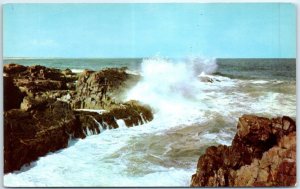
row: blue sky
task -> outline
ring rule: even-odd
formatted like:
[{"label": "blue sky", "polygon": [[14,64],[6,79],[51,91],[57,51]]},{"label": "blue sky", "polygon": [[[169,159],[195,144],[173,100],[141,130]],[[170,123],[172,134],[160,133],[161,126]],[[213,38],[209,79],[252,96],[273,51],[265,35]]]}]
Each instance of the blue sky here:
[{"label": "blue sky", "polygon": [[153,56],[174,57],[184,57],[191,56],[223,58],[296,58],[296,10],[293,4],[264,3],[246,4],[242,3],[234,4],[222,4],[8,4],[4,6],[3,25],[4,57],[131,57],[149,57]]}]

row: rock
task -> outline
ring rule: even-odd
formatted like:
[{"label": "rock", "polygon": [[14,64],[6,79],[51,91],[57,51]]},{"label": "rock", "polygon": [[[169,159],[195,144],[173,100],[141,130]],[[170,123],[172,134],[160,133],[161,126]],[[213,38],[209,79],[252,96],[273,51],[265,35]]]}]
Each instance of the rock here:
[{"label": "rock", "polygon": [[39,92],[45,92],[53,90],[62,90],[66,89],[65,83],[61,81],[47,80],[38,80],[32,81],[25,79],[17,79],[16,81],[16,85],[29,96],[34,96]]},{"label": "rock", "polygon": [[101,132],[101,130],[109,129],[113,129],[118,128],[118,125],[114,116],[110,113],[98,114],[100,113],[86,111],[78,110],[76,110],[75,113],[77,119],[80,124],[80,126],[78,127],[81,131],[78,132],[79,136],[83,135],[83,139],[87,133],[88,132],[92,134],[97,134]]},{"label": "rock", "polygon": [[[243,166],[235,172],[234,186],[294,186],[296,182],[296,131],[282,137],[279,144],[273,147],[269,150],[265,152],[260,160],[257,159],[249,165]],[[284,147],[287,143],[289,147]]]},{"label": "rock", "polygon": [[78,79],[78,74],[74,73],[69,69],[67,69],[60,72],[64,75],[65,78],[64,78],[66,82],[66,86],[67,84],[68,89],[75,90],[76,84],[75,86],[75,81],[79,80]]},{"label": "rock", "polygon": [[136,126],[147,122],[152,120],[153,119],[153,115],[150,107],[145,105],[141,105],[138,101],[133,101],[133,100],[125,103],[118,107],[114,108],[110,110],[110,114],[111,114],[117,119],[122,119],[124,120],[127,127]]},{"label": "rock", "polygon": [[26,79],[24,78],[31,79],[46,79],[60,81],[64,80],[65,76],[64,75],[59,69],[49,68],[42,66],[37,65],[35,66],[28,66],[28,67],[20,65],[14,64],[5,64],[3,72],[15,78],[21,78]]},{"label": "rock", "polygon": [[11,77],[3,77],[4,91],[4,111],[6,111],[12,109],[16,109],[20,108],[20,105],[22,101],[25,94],[20,91],[18,87],[14,85],[13,78]]},{"label": "rock", "polygon": [[97,113],[75,113],[77,125],[76,129],[73,134],[75,138],[84,138],[89,135],[99,134],[100,132],[100,126],[96,119],[93,117],[97,117]]},{"label": "rock", "polygon": [[126,73],[124,69],[109,68],[104,70],[97,72],[86,70],[80,75],[78,80],[76,86],[77,97],[73,100],[72,104],[75,109],[105,109],[110,107],[113,103],[118,103],[117,101],[124,91],[126,89],[128,89],[128,85],[132,85],[138,81],[139,76],[130,75]]},{"label": "rock", "polygon": [[[80,126],[84,131],[86,128],[86,122],[90,122],[90,126],[87,127],[93,130],[97,130],[98,131],[94,133],[99,133],[97,128],[100,126],[104,129],[110,128],[108,129],[118,128],[120,127],[116,121],[117,120],[122,119],[125,123],[126,126],[129,127],[140,125],[148,122],[152,120],[153,118],[152,110],[149,106],[143,105],[137,101],[129,101],[125,103],[120,105],[116,105],[110,109],[110,110],[100,114],[95,112],[84,111],[76,110],[75,113],[80,122],[85,124]],[[82,120],[88,120],[86,119],[90,119],[90,121],[84,121]]]},{"label": "rock", "polygon": [[28,111],[18,109],[14,109],[4,112],[4,171],[5,173],[20,169],[22,165],[29,163],[35,160],[39,157],[48,153],[49,152],[53,152],[67,146],[70,135],[76,129],[76,118],[67,103],[57,101],[36,105],[35,109]]},{"label": "rock", "polygon": [[207,148],[205,154],[200,157],[198,162],[196,174],[192,175],[191,186],[207,186],[211,187],[222,186],[236,186],[240,187],[251,186],[294,186],[296,182],[296,161],[295,157],[296,151],[296,126],[294,120],[286,116],[279,118],[270,119],[251,115],[243,115],[239,120],[237,127],[237,133],[234,138],[231,146],[220,145]]},{"label": "rock", "polygon": [[[153,116],[151,108],[136,101],[122,102],[121,94],[130,86],[135,84],[140,77],[127,74],[124,69],[106,69],[98,72],[86,70],[78,76],[68,69],[63,71],[42,66],[30,66],[28,67],[15,64],[9,64],[4,66],[4,106],[4,172],[7,173],[15,170],[19,170],[22,166],[35,160],[39,157],[66,147],[70,139],[79,138],[84,138],[88,135],[98,134],[104,129],[111,129],[118,128],[118,119],[124,120],[126,126],[130,127],[142,124],[152,120]],[[106,111],[100,114],[96,112],[88,111],[77,111],[78,108],[103,109]]]},{"label": "rock", "polygon": [[25,96],[21,104],[20,109],[27,111],[30,110],[38,110],[46,108],[48,104],[53,103],[56,101],[55,99],[39,97],[34,98],[27,96]]},{"label": "rock", "polygon": [[9,75],[13,75],[18,74],[27,70],[27,67],[22,65],[14,64],[5,64],[3,68],[3,72]]},{"label": "rock", "polygon": [[14,78],[14,83],[21,91],[26,93],[29,96],[35,96],[37,92],[44,92],[54,90],[71,90],[75,89],[75,82],[78,78],[78,75],[71,72],[71,70],[60,71],[59,69],[49,68],[42,66],[37,65],[35,66],[28,66],[28,67],[20,65],[14,64],[6,64],[4,67],[4,74]]},{"label": "rock", "polygon": [[199,76],[200,81],[203,82],[207,82],[212,83],[215,81],[213,79],[207,76]]},{"label": "rock", "polygon": [[30,76],[35,79],[48,80],[60,81],[64,81],[65,80],[65,76],[59,69],[49,68],[43,66],[35,65],[37,66],[33,66],[27,67],[27,71],[23,75]]},{"label": "rock", "polygon": [[20,65],[16,64],[5,64],[3,67],[3,72],[9,74],[9,75],[14,74],[18,74],[27,70],[27,67],[25,66]]},{"label": "rock", "polygon": [[74,73],[71,71],[72,70],[68,68],[64,70],[61,72],[65,75],[72,75]]}]

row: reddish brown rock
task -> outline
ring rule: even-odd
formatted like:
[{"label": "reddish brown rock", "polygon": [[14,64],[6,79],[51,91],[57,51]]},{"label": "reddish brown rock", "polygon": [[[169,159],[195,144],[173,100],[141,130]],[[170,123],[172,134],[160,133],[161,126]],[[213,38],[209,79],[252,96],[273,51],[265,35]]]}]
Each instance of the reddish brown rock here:
[{"label": "reddish brown rock", "polygon": [[296,182],[296,131],[282,137],[278,145],[274,146],[269,150],[265,152],[260,160],[256,159],[249,165],[243,166],[235,172],[234,186],[294,186]]},{"label": "reddish brown rock", "polygon": [[16,86],[15,85],[12,77],[8,77],[6,76],[4,77],[3,78],[3,87],[4,103],[4,111],[5,111],[16,108],[20,108],[20,105],[25,95],[25,94],[21,92],[19,88]]},{"label": "reddish brown rock", "polygon": [[124,91],[137,82],[140,77],[132,75],[126,73],[125,69],[109,68],[97,72],[86,70],[80,75],[78,80],[76,86],[77,95],[72,102],[73,107],[76,109],[109,109],[112,105],[120,103],[120,97]]},{"label": "reddish brown rock", "polygon": [[136,126],[151,121],[153,118],[153,116],[151,108],[149,106],[140,104],[138,101],[132,101],[134,100],[121,104],[122,105],[114,108],[113,107],[110,111],[110,114],[114,116],[117,119],[123,119],[127,127]]},{"label": "reddish brown rock", "polygon": [[60,81],[64,80],[65,76],[59,69],[49,68],[48,68],[44,66],[37,65],[33,66],[28,66],[28,67],[16,64],[5,64],[3,69],[4,73],[17,79],[18,78],[27,78],[32,80],[37,79],[46,79]]},{"label": "reddish brown rock", "polygon": [[[5,173],[20,169],[23,165],[35,160],[39,157],[63,148],[67,147],[69,140],[73,138],[84,138],[88,135],[99,134],[102,129],[113,129],[119,127],[116,119],[123,119],[127,127],[142,124],[153,119],[151,108],[136,101],[122,102],[120,96],[127,87],[137,82],[137,78],[126,73],[124,69],[108,69],[97,72],[85,70],[78,79],[78,75],[69,70],[62,71],[41,66],[30,66],[28,67],[15,64],[9,64],[4,66],[4,169]],[[73,111],[75,107],[82,108],[104,109],[107,111],[101,114],[95,112],[81,111]]]},{"label": "reddish brown rock", "polygon": [[[112,129],[121,127],[117,124],[117,120],[122,119],[127,127],[131,127],[135,126],[140,125],[153,120],[153,116],[152,111],[150,107],[142,104],[137,101],[129,101],[125,103],[124,103],[120,106],[116,106],[100,114],[95,112],[83,111],[75,111],[75,113],[77,117],[80,121],[86,128],[87,122],[91,123],[88,125],[94,125],[90,128],[99,127],[98,123],[99,124],[100,124],[103,129]],[[88,121],[82,121],[84,120],[90,120]]]},{"label": "reddish brown rock", "polygon": [[12,63],[13,64],[5,64],[3,68],[3,72],[7,74],[11,74],[13,75],[18,74],[27,70],[27,67],[25,66]]},{"label": "reddish brown rock", "polygon": [[35,66],[28,66],[28,67],[20,65],[14,64],[5,64],[4,67],[4,75],[13,78],[14,82],[14,85],[18,87],[20,91],[25,93],[29,96],[34,96],[40,92],[45,92],[55,90],[67,90],[74,89],[75,83],[78,77],[77,74],[72,73],[70,70],[64,71],[60,71],[59,69],[49,68],[42,66],[37,65]]},{"label": "reddish brown rock", "polygon": [[279,118],[270,119],[251,115],[243,115],[239,120],[237,127],[237,133],[234,138],[231,146],[225,146],[221,145],[216,147],[215,146],[207,148],[205,154],[200,157],[198,162],[196,174],[192,175],[191,186],[211,186],[209,187],[221,186],[294,186],[296,181],[296,126],[294,121],[290,118],[286,116]]},{"label": "reddish brown rock", "polygon": [[49,152],[53,152],[67,146],[69,138],[69,134],[73,133],[76,126],[76,119],[67,103],[56,101],[49,101],[49,103],[41,105],[30,111],[27,111],[19,109],[14,109],[4,112],[4,171],[5,173],[20,169],[21,166],[32,161]]}]

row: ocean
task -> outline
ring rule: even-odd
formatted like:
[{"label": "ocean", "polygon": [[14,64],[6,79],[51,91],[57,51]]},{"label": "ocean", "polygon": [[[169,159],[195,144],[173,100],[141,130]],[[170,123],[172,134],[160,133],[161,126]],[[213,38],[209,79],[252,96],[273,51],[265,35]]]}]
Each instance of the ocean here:
[{"label": "ocean", "polygon": [[[198,159],[208,146],[221,144],[230,145],[236,131],[237,119],[244,114],[253,114],[268,117],[273,117],[286,115],[296,119],[296,59],[204,59],[198,58],[176,59],[168,59],[156,57],[140,59],[5,59],[3,63],[14,63],[26,65],[33,65],[37,64],[60,69],[70,68],[78,73],[84,69],[100,70],[107,67],[127,67],[130,73],[140,74],[142,78],[133,88],[129,89],[124,100],[134,99],[150,105],[154,112],[154,120],[144,125],[128,128],[124,126],[117,129],[107,130],[98,135],[91,135],[84,139],[70,141],[69,147],[42,157],[28,166],[24,166],[22,170],[4,175],[4,185],[13,187],[24,186],[104,186],[189,186],[191,177],[195,173]],[[199,77],[210,77],[214,82],[201,82]]]},{"label": "ocean", "polygon": [[[218,59],[214,60],[217,65],[217,70],[213,73],[217,75],[226,76],[231,78],[246,79],[264,79],[295,80],[296,76],[296,59]],[[106,59],[96,58],[45,58],[41,59],[37,58],[28,58],[24,59],[20,58],[8,58],[4,60],[4,64],[13,63],[19,64],[27,66],[38,65],[61,69],[65,69],[69,68],[76,72],[79,72],[85,69],[96,70],[102,70],[100,69],[115,67],[115,68],[126,67],[130,70],[135,71],[140,71],[143,58],[108,58]],[[213,61],[209,59],[208,60],[196,58],[192,58],[188,59],[168,59],[176,63],[183,61],[189,62],[196,61]]]}]

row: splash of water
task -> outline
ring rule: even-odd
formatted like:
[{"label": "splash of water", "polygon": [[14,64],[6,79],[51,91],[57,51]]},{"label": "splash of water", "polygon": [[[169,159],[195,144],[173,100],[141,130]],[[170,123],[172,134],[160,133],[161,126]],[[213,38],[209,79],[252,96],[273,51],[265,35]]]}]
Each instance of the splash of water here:
[{"label": "splash of water", "polygon": [[199,80],[198,76],[203,72],[209,74],[217,70],[217,65],[215,59],[208,59],[192,58],[179,61],[175,61],[170,59],[156,58],[152,58],[150,59],[144,59],[141,65],[141,74],[143,78],[127,95],[127,100],[131,99],[135,99],[152,106],[157,111],[173,113],[184,111],[194,103],[203,86],[199,86]]},{"label": "splash of water", "polygon": [[[279,86],[271,81],[244,80],[232,79],[216,75],[212,76],[220,81],[211,83],[200,82],[198,76],[215,73],[217,66],[216,61],[207,59],[193,58],[177,61],[159,58],[143,59],[141,70],[142,80],[128,92],[127,99],[135,99],[150,105],[156,112],[152,121],[146,124],[128,129],[122,120],[117,120],[118,124],[124,126],[117,129],[106,130],[99,135],[88,136],[83,140],[79,139],[76,143],[63,150],[40,158],[31,169],[17,173],[10,173],[4,176],[4,182],[6,186],[120,186],[189,186],[190,178],[195,171],[195,167],[200,151],[213,144],[230,144],[235,132],[236,118],[245,113],[259,113],[263,116],[270,115],[295,115],[296,111],[295,84],[291,86],[284,84]],[[283,86],[289,89],[279,93]]]}]

